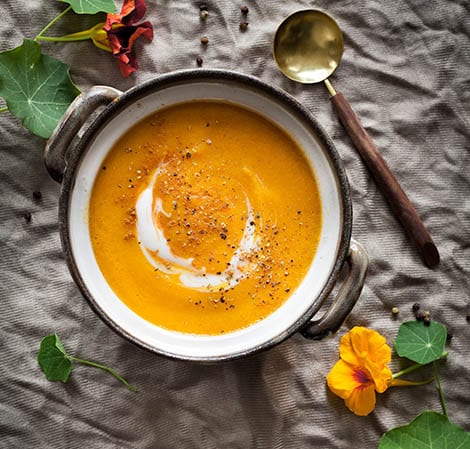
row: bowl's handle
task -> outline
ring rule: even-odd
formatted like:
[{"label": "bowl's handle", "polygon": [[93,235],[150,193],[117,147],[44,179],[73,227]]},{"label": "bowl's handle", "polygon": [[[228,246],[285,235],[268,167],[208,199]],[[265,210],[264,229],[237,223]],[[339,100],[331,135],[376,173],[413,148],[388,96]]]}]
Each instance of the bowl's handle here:
[{"label": "bowl's handle", "polygon": [[349,251],[346,261],[349,263],[349,273],[332,304],[322,317],[319,320],[311,321],[301,332],[304,337],[317,340],[325,337],[334,333],[338,330],[349,314],[357,301],[360,295],[364,282],[369,262],[367,254],[364,248],[358,242],[351,240]]},{"label": "bowl's handle", "polygon": [[67,152],[73,140],[92,112],[101,106],[105,106],[118,97],[122,92],[111,87],[105,86],[94,86],[86,92],[80,94],[70,105],[59,122],[46,144],[44,154],[44,161],[47,169],[51,177],[58,182],[62,181],[66,165],[66,158]]}]

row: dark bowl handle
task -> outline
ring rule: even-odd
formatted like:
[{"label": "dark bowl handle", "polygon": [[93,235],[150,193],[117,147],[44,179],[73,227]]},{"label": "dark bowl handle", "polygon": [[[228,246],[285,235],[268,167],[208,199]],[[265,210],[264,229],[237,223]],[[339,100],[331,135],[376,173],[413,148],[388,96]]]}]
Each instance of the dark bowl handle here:
[{"label": "dark bowl handle", "polygon": [[311,339],[318,340],[328,336],[336,332],[341,326],[351,311],[358,299],[362,290],[369,263],[368,257],[364,247],[352,239],[346,260],[349,266],[349,273],[332,304],[322,317],[318,320],[312,320],[300,333],[305,337]]},{"label": "dark bowl handle", "polygon": [[62,181],[66,165],[67,155],[68,150],[73,140],[77,135],[91,114],[101,106],[105,106],[116,99],[122,92],[111,87],[105,86],[94,86],[86,92],[80,94],[70,105],[59,122],[46,144],[44,154],[44,162],[51,177],[59,183]]}]

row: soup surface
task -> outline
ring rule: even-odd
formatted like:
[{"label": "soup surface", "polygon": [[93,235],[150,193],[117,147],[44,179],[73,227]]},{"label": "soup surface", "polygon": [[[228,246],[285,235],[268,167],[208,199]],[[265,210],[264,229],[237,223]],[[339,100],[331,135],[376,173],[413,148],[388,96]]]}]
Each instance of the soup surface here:
[{"label": "soup surface", "polygon": [[94,184],[89,207],[89,224],[94,252],[102,273],[115,293],[129,308],[148,321],[165,328],[187,333],[215,335],[241,329],[262,319],[274,311],[292,294],[307,272],[317,248],[321,227],[321,203],[316,179],[300,147],[286,132],[256,113],[233,104],[214,101],[195,101],[165,108],[146,118],[127,132],[111,150],[104,161]]}]

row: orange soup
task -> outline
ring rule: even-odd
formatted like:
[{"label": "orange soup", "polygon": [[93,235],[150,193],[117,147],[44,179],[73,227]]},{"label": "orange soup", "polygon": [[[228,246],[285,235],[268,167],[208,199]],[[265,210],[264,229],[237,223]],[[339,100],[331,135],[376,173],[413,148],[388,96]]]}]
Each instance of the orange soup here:
[{"label": "orange soup", "polygon": [[318,244],[321,227],[321,203],[316,179],[300,147],[286,132],[256,113],[233,104],[214,101],[195,101],[165,108],[146,118],[128,131],[109,152],[95,181],[89,206],[89,226],[96,259],[105,278],[118,297],[131,309],[146,320],[164,328],[187,333],[214,335],[241,329],[261,320],[281,306],[303,279],[311,263]]}]

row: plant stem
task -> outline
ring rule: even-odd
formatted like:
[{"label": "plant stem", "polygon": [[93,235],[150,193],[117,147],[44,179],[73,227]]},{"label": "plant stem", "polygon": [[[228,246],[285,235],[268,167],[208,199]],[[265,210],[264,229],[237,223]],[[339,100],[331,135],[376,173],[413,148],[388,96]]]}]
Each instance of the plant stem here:
[{"label": "plant stem", "polygon": [[90,36],[76,37],[53,37],[43,36],[35,39],[39,41],[61,42],[70,42],[81,41],[90,39]]},{"label": "plant stem", "polygon": [[43,40],[48,39],[41,36],[62,17],[72,9],[72,6],[70,5],[47,24],[37,35],[34,39],[34,41]]},{"label": "plant stem", "polygon": [[87,365],[104,370],[112,375],[124,384],[130,390],[137,393],[137,389],[126,381],[126,380],[113,370],[110,368],[100,364],[82,359],[72,356],[68,356],[71,360],[80,363]]},{"label": "plant stem", "polygon": [[403,375],[410,373],[418,369],[424,365],[417,363],[414,364],[392,375],[392,379],[398,378],[402,376]]},{"label": "plant stem", "polygon": [[439,393],[442,408],[445,416],[448,417],[448,415],[446,403],[441,385],[437,366],[436,362],[435,361],[433,362],[435,377],[434,375]]},{"label": "plant stem", "polygon": [[[398,378],[402,376],[403,375],[410,373],[416,370],[425,365],[418,363],[416,363],[392,375],[392,379]],[[438,360],[444,359],[448,356],[448,352],[444,352]]]},{"label": "plant stem", "polygon": [[9,110],[7,106],[6,106],[2,108],[0,108],[0,113],[5,112]]},{"label": "plant stem", "polygon": [[414,386],[419,386],[424,385],[430,383],[434,380],[434,378],[430,378],[422,381],[410,381],[398,379],[393,379],[390,386],[393,387]]}]

